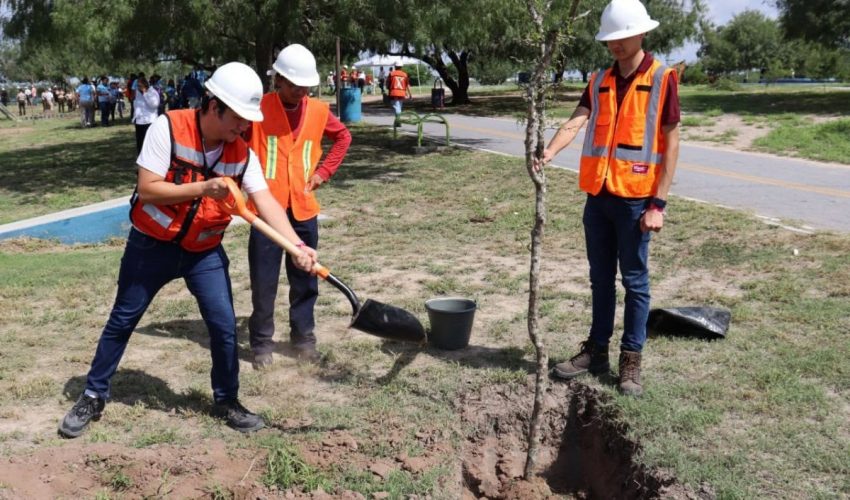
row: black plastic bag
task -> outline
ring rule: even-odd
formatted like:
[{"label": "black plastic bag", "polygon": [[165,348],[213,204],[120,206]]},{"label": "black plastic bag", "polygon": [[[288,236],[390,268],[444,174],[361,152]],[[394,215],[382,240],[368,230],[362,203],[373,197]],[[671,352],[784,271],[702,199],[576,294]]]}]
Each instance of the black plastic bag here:
[{"label": "black plastic bag", "polygon": [[711,307],[679,307],[677,308],[659,308],[650,310],[647,327],[650,331],[662,334],[682,336],[688,336],[711,339],[720,339],[725,338],[731,319],[731,313],[728,309]]}]

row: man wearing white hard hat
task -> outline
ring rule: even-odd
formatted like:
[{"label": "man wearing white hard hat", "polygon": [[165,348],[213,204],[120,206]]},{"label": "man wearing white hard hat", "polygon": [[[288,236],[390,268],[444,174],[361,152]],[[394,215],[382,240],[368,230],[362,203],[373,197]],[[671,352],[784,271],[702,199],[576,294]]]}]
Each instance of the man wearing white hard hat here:
[{"label": "man wearing white hard hat", "polygon": [[624,394],[635,396],[642,394],[641,365],[650,301],[648,250],[651,233],[660,231],[663,225],[668,193],[674,176],[678,154],[680,112],[675,71],[666,67],[641,48],[646,33],[656,28],[660,23],[651,19],[640,0],[613,0],[604,10],[596,39],[605,42],[615,61],[612,67],[593,75],[573,115],[558,131],[534,166],[540,169],[575,138],[580,128],[587,123],[579,173],[579,187],[588,193],[583,218],[592,292],[592,320],[589,336],[576,356],[555,366],[552,374],[568,380],[584,373],[601,374],[609,371],[608,345],[613,333],[616,299],[616,278],[618,263],[625,291],[624,331],[620,342],[619,387]]},{"label": "man wearing white hard hat", "polygon": [[[210,93],[203,98],[201,108],[170,111],[156,119],[147,132],[141,152],[137,158],[138,176],[136,189],[131,199],[131,228],[120,267],[116,298],[87,376],[85,391],[60,423],[59,432],[66,437],[78,437],[93,420],[98,420],[110,395],[110,383],[134,329],[157,292],[170,281],[182,278],[195,298],[209,333],[212,362],[211,377],[215,413],[237,431],[250,432],[264,427],[262,419],[245,408],[238,399],[239,379],[236,326],[227,256],[220,242],[231,217],[217,202],[230,194],[223,177],[231,177],[247,192],[262,218],[289,240],[303,245],[265,183],[259,161],[240,135],[253,123],[264,119],[259,105],[263,90],[261,80],[249,66],[236,62],[223,65],[204,84]],[[295,264],[306,273],[316,261],[316,252],[307,247]]]},{"label": "man wearing white hard hat", "polygon": [[[310,88],[319,85],[320,79],[314,55],[304,45],[292,44],[280,51],[273,65],[276,90],[263,95],[260,107],[265,118],[262,122],[255,122],[245,135],[250,145],[259,156],[265,178],[274,197],[286,210],[285,216],[301,240],[310,247],[317,248],[319,239],[318,218],[320,207],[314,192],[332,177],[342,163],[351,142],[351,136],[347,128],[330,112],[328,104],[308,96]],[[310,362],[319,362],[320,355],[316,348],[314,308],[318,295],[318,278],[295,265],[290,256],[284,254],[280,247],[262,233],[251,228],[249,242],[249,258],[253,311],[248,323],[250,343],[254,356],[254,368],[261,369],[273,365],[275,304],[283,259],[289,286],[289,336],[291,352],[296,358]],[[322,160],[322,137],[333,143],[328,153]]]}]

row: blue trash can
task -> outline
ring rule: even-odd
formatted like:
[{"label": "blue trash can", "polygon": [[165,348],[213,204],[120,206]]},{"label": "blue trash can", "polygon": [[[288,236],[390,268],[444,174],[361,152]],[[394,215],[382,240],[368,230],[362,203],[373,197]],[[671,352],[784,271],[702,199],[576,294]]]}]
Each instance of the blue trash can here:
[{"label": "blue trash can", "polygon": [[355,87],[341,88],[340,103],[341,108],[339,117],[341,121],[346,123],[359,122],[361,119],[361,93],[359,88]]}]

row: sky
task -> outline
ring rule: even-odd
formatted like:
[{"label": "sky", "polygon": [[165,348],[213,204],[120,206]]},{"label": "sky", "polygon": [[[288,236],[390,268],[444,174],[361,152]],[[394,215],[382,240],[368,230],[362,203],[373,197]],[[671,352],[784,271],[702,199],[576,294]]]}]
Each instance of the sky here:
[{"label": "sky", "polygon": [[[778,16],[778,12],[772,0],[706,0],[706,5],[708,10],[707,17],[717,26],[725,25],[736,15],[745,10],[756,10],[761,12],[771,19],[776,19]],[[668,62],[675,62],[685,60],[690,63],[697,60],[696,52],[699,47],[698,43],[690,42],[686,42],[685,46],[680,49],[672,51],[668,58]]]}]

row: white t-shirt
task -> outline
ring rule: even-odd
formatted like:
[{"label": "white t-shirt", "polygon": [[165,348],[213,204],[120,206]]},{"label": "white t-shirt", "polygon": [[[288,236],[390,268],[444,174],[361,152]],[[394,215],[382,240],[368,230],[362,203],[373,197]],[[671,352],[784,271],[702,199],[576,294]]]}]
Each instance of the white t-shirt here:
[{"label": "white t-shirt", "polygon": [[[168,122],[166,115],[161,115],[155,120],[146,133],[142,149],[137,159],[137,164],[147,170],[165,178],[170,167],[171,145]],[[259,161],[255,153],[249,149],[249,161],[243,177],[242,184],[243,189],[249,194],[268,189]],[[219,147],[205,153],[207,164],[211,165],[221,156],[224,144]],[[233,175],[235,172],[220,172],[218,164],[213,170],[222,175]]]}]

